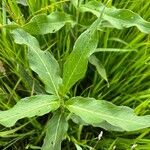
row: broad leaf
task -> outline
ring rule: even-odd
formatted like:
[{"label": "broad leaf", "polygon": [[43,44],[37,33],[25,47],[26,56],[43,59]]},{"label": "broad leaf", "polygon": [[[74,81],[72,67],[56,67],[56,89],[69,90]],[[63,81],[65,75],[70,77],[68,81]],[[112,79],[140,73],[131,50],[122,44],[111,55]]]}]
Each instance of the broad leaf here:
[{"label": "broad leaf", "polygon": [[108,82],[107,75],[106,76],[106,71],[103,65],[100,61],[95,55],[91,55],[89,59],[89,62],[95,66],[99,74],[104,80]]},{"label": "broad leaf", "polygon": [[116,106],[113,104],[109,102],[100,100],[96,100],[92,98],[75,97],[73,98],[72,98],[66,102],[66,106],[69,111],[79,116],[85,123],[92,124],[99,124],[103,122],[103,121],[107,121],[110,124],[116,127],[118,127],[125,131],[133,131],[142,129],[148,127],[150,127],[150,115],[142,116],[136,116],[131,108],[124,106]]},{"label": "broad leaf", "polygon": [[79,80],[83,78],[85,74],[87,69],[88,59],[92,53],[94,53],[95,50],[97,46],[98,41],[97,30],[98,25],[101,23],[101,18],[99,17],[90,27],[89,29],[88,29],[80,35],[78,39],[76,41],[73,50],[67,59],[64,65],[63,80],[63,93],[65,93]]},{"label": "broad leaf", "polygon": [[66,14],[62,12],[54,12],[49,15],[44,14],[40,14],[33,17],[28,23],[23,26],[23,29],[30,33],[31,34],[41,34],[54,33],[60,29],[67,23],[71,23],[73,26],[75,23],[70,15]]},{"label": "broad leaf", "polygon": [[61,150],[61,143],[64,138],[66,133],[67,133],[68,128],[68,124],[63,114],[56,112],[58,113],[55,113],[53,117],[49,121],[47,126],[46,135],[45,140],[44,138],[44,143],[42,147],[42,150]]},{"label": "broad leaf", "polygon": [[40,50],[40,47],[38,42],[35,37],[32,36],[23,30],[22,29],[19,29],[12,31],[15,42],[19,44],[24,44],[28,46],[29,47],[28,56],[29,62],[31,69],[37,73],[45,85],[46,91],[52,94],[54,94],[58,96],[59,97],[58,91],[59,87],[60,83],[61,85],[62,80],[60,76],[60,70],[58,62],[55,59],[49,52]]},{"label": "broad leaf", "polygon": [[[110,7],[112,8],[105,8],[105,9],[102,16],[103,20],[106,21],[112,26],[118,29],[128,28],[134,26],[135,26],[142,32],[146,33],[150,33],[150,22],[145,21],[144,19],[137,14],[129,10],[125,9],[117,9],[114,7]],[[90,12],[99,17],[99,16],[102,11],[104,7],[105,6],[101,3],[93,0],[85,4],[80,7],[80,10],[84,12]]]},{"label": "broad leaf", "polygon": [[45,114],[50,112],[51,111],[56,110],[60,105],[59,101],[58,101],[56,96],[50,95],[37,95],[35,96],[27,97],[23,99],[20,100],[15,106],[8,110],[4,111],[0,111],[0,124],[5,125],[3,126],[9,127],[13,126],[16,122],[18,120],[26,117],[41,116]]}]

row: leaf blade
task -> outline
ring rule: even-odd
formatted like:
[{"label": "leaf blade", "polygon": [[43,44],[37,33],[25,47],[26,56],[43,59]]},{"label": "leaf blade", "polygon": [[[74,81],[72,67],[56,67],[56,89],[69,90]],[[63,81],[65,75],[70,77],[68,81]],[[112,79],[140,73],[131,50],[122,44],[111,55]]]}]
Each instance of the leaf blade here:
[{"label": "leaf blade", "polygon": [[149,127],[150,127],[150,115],[142,116],[136,116],[131,108],[124,106],[117,106],[111,103],[106,101],[102,101],[96,100],[92,98],[75,97],[66,102],[66,106],[69,111],[76,114],[77,115],[85,122],[89,124],[96,124],[94,125],[104,122],[102,121],[106,121],[110,124],[116,127],[118,127],[125,131],[134,131]]},{"label": "leaf blade", "polygon": [[52,119],[49,120],[47,127],[46,136],[44,140],[44,143],[42,147],[42,150],[61,150],[61,144],[62,140],[63,140],[68,128],[68,124],[66,120],[64,115],[58,112],[56,112],[52,118]]},{"label": "leaf blade", "polygon": [[45,85],[46,91],[49,93],[57,95],[59,97],[58,91],[59,89],[60,83],[61,85],[62,80],[60,76],[60,70],[59,65],[55,58],[48,52],[45,52],[41,50],[38,42],[35,37],[32,36],[23,30],[21,29],[15,29],[17,30],[13,30],[12,32],[14,39],[17,44],[24,44],[28,46],[29,47],[28,56],[29,62],[31,69],[37,73]]},{"label": "leaf blade", "polygon": [[65,93],[79,80],[83,78],[86,72],[88,63],[88,59],[90,56],[90,55],[94,53],[98,43],[98,39],[97,28],[98,26],[101,22],[101,17],[99,17],[90,27],[79,36],[74,45],[73,50],[69,56],[64,64],[63,79],[63,89],[64,89],[62,93],[64,94]]},{"label": "leaf blade", "polygon": [[8,110],[4,111],[0,111],[0,124],[1,124],[7,127],[13,126],[18,120],[26,117],[41,116],[53,110],[56,110],[60,105],[60,104],[57,97],[52,95],[37,95],[35,96],[27,97],[20,100],[15,106]]},{"label": "leaf blade", "polygon": [[89,62],[96,67],[97,71],[99,74],[108,84],[109,86],[108,79],[106,73],[106,71],[103,65],[100,61],[95,55],[91,55],[89,59]]},{"label": "leaf blade", "polygon": [[[105,11],[104,11],[102,16],[103,20],[109,22],[111,25],[112,26],[118,29],[128,28],[134,26],[136,26],[141,32],[146,33],[150,33],[150,22],[146,21],[141,17],[137,14],[131,11],[132,10],[124,9],[117,9],[114,7],[110,7],[112,8],[105,8]],[[84,12],[90,12],[92,13],[98,17],[100,13],[101,13],[104,6],[103,4],[96,1],[92,1],[85,4],[80,7],[80,10]]]},{"label": "leaf blade", "polygon": [[66,23],[70,23],[73,26],[75,23],[70,15],[67,14],[62,12],[54,12],[49,15],[44,14],[40,14],[35,16],[26,24],[22,27],[23,29],[31,34],[37,35],[40,34],[54,33],[61,29]]}]

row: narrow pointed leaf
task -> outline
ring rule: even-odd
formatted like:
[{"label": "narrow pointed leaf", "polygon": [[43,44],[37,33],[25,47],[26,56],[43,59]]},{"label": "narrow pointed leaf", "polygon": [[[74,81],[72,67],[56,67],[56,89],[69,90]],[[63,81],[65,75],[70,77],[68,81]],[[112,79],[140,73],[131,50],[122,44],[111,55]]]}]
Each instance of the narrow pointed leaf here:
[{"label": "narrow pointed leaf", "polygon": [[66,23],[70,23],[70,24],[74,25],[75,23],[70,15],[66,14],[62,12],[54,12],[49,15],[44,14],[40,14],[33,17],[28,23],[23,26],[24,31],[25,30],[31,34],[41,34],[54,33],[62,28]]},{"label": "narrow pointed leaf", "polygon": [[92,124],[96,124],[94,125],[104,122],[102,121],[106,121],[110,124],[116,127],[118,127],[125,131],[132,131],[139,130],[145,128],[150,127],[150,115],[142,116],[136,116],[131,108],[124,106],[117,106],[109,102],[100,100],[96,100],[92,98],[74,97],[66,102],[66,106],[70,112],[75,114],[79,116],[85,123]]},{"label": "narrow pointed leaf", "polygon": [[82,148],[77,144],[75,144],[76,148],[76,150],[82,150]]},{"label": "narrow pointed leaf", "polygon": [[98,41],[97,30],[98,25],[101,23],[101,18],[99,17],[90,27],[89,29],[88,29],[80,35],[78,39],[76,41],[73,50],[67,59],[64,65],[63,80],[63,85],[64,85],[63,89],[63,93],[67,92],[77,81],[83,78],[86,72],[88,63],[88,59],[92,53],[94,53],[95,50],[97,46]]},{"label": "narrow pointed leaf", "polygon": [[78,4],[79,4],[78,0],[71,0],[72,5],[77,9],[78,8]]},{"label": "narrow pointed leaf", "polygon": [[106,76],[106,71],[103,65],[100,61],[95,55],[91,55],[89,59],[89,62],[95,66],[99,74],[104,80],[108,82],[107,75]]},{"label": "narrow pointed leaf", "polygon": [[58,93],[59,87],[60,83],[61,85],[62,80],[60,76],[60,70],[58,62],[55,59],[49,52],[45,52],[41,50],[38,42],[35,37],[32,36],[23,30],[22,29],[18,29],[13,31],[12,32],[12,33],[16,43],[20,44],[24,44],[28,46],[29,47],[28,56],[29,62],[31,69],[37,73],[45,85],[46,91],[52,94],[54,94],[58,96],[59,97]]},{"label": "narrow pointed leaf", "polygon": [[35,96],[27,97],[23,99],[20,100],[15,106],[8,110],[4,111],[0,111],[0,124],[5,125],[3,126],[9,127],[13,126],[16,122],[17,121],[20,119],[27,117],[41,116],[45,114],[50,112],[51,111],[56,110],[59,106],[60,105],[59,101],[58,101],[56,96],[50,95],[37,95]]},{"label": "narrow pointed leaf", "polygon": [[[105,8],[105,10],[102,16],[103,20],[108,22],[109,23],[115,28],[119,29],[128,28],[134,26],[136,26],[140,31],[148,34],[149,32],[150,34],[150,22],[145,21],[144,19],[137,14],[131,11],[132,10],[122,9],[117,9],[114,7],[110,7],[112,8]],[[102,10],[104,6],[102,3],[95,1],[91,1],[85,4],[80,7],[80,10],[84,12],[90,12],[97,16],[98,17],[102,11]]]},{"label": "narrow pointed leaf", "polygon": [[67,133],[68,128],[68,124],[63,114],[56,112],[58,113],[55,113],[53,117],[49,121],[47,126],[46,135],[45,140],[44,138],[44,143],[42,147],[42,150],[61,150],[61,143],[64,138],[66,133]]}]

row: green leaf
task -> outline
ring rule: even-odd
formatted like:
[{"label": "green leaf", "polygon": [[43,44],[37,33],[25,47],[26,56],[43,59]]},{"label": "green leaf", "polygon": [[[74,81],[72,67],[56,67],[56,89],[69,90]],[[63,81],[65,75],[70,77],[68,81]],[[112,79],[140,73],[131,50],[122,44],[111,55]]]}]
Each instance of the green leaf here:
[{"label": "green leaf", "polygon": [[103,65],[100,61],[95,55],[91,55],[89,59],[89,62],[95,66],[100,76],[108,83],[107,74],[106,76],[106,71]]},{"label": "green leaf", "polygon": [[86,72],[88,63],[88,59],[92,53],[94,53],[97,46],[98,41],[97,28],[98,26],[101,22],[101,18],[99,17],[87,30],[82,33],[76,41],[74,45],[73,50],[67,59],[64,65],[63,80],[63,94],[67,92],[77,81],[83,78]]},{"label": "green leaf", "polygon": [[54,33],[61,29],[66,23],[70,23],[73,26],[75,23],[70,15],[67,14],[62,12],[54,12],[49,15],[44,14],[40,14],[33,17],[28,23],[23,26],[23,29],[30,33],[31,34],[41,34]]},{"label": "green leaf", "polygon": [[[150,34],[150,22],[145,21],[144,19],[137,14],[131,11],[132,10],[122,9],[117,9],[114,7],[110,7],[112,8],[105,8],[104,12],[103,13],[102,17],[105,22],[107,21],[109,23],[115,28],[119,29],[128,28],[134,26],[136,26],[140,31],[148,34],[149,32]],[[80,10],[84,12],[90,12],[97,16],[98,18],[102,11],[104,6],[102,3],[95,1],[91,1],[85,4],[80,7]]]},{"label": "green leaf", "polygon": [[102,122],[98,124],[93,124],[93,126],[98,127],[100,127],[108,131],[114,131],[121,132],[125,131],[121,128],[117,126],[114,126],[105,121]]},{"label": "green leaf", "polygon": [[[90,124],[93,125],[95,127],[100,127],[106,130],[111,131],[116,131],[120,132],[124,131],[122,128],[114,126],[105,121],[103,121],[97,124]],[[87,126],[88,124],[83,121],[80,117],[74,114],[71,114],[70,118],[71,118],[74,123],[81,125]]]},{"label": "green leaf", "polygon": [[60,70],[58,62],[55,59],[49,52],[41,50],[38,42],[35,37],[32,36],[23,30],[22,29],[18,29],[13,31],[12,32],[12,33],[16,43],[20,44],[24,44],[28,46],[29,47],[28,56],[29,62],[31,69],[37,73],[45,85],[46,91],[49,93],[57,95],[59,97],[58,91],[59,89],[59,85],[61,84],[62,80],[60,76]]},{"label": "green leaf", "polygon": [[58,101],[56,96],[50,95],[37,95],[35,96],[27,97],[20,100],[15,106],[8,110],[4,111],[0,111],[0,124],[5,125],[3,126],[9,127],[13,126],[16,122],[17,121],[20,119],[27,117],[41,116],[45,114],[50,112],[51,111],[56,110],[60,105],[59,101]]},{"label": "green leaf", "polygon": [[49,120],[46,131],[46,136],[44,140],[44,143],[42,147],[42,150],[61,150],[61,143],[64,138],[66,133],[67,133],[68,128],[68,124],[66,120],[64,115],[59,112],[55,113],[53,117]]},{"label": "green leaf", "polygon": [[125,131],[132,131],[139,130],[145,128],[150,127],[150,115],[142,116],[136,116],[131,108],[124,106],[117,106],[109,102],[100,100],[96,100],[93,98],[74,97],[67,101],[66,104],[67,109],[72,113],[73,113],[79,116],[85,123],[92,124],[99,124],[105,121],[112,125],[113,126],[118,127]]}]

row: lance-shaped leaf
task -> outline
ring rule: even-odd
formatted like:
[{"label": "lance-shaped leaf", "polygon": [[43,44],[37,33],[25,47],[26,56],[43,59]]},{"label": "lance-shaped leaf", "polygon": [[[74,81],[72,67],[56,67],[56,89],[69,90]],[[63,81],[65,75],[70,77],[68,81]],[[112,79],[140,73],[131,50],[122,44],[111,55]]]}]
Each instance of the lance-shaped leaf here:
[{"label": "lance-shaped leaf", "polygon": [[59,101],[58,101],[56,96],[50,95],[37,95],[35,96],[27,97],[20,100],[15,106],[8,110],[4,111],[0,111],[0,124],[1,124],[7,127],[13,126],[18,120],[26,117],[41,116],[45,114],[50,112],[51,111],[56,110],[60,105]]},{"label": "lance-shaped leaf", "polygon": [[59,112],[55,113],[54,115],[49,121],[47,125],[46,134],[46,138],[45,136],[43,147],[42,145],[42,150],[61,150],[61,143],[64,138],[66,133],[67,133],[68,128],[68,124],[66,120],[64,115]]},{"label": "lance-shaped leaf", "polygon": [[[102,16],[103,20],[106,21],[112,26],[118,29],[128,28],[134,26],[135,26],[142,32],[146,33],[150,33],[150,22],[145,21],[144,19],[137,14],[129,10],[125,9],[117,9],[114,7],[110,7],[112,8],[105,8],[105,11],[104,11]],[[102,3],[95,1],[91,1],[85,4],[80,7],[80,10],[84,12],[90,12],[97,16],[98,17],[102,11],[104,6]]]},{"label": "lance-shaped leaf", "polygon": [[83,78],[85,74],[87,69],[88,59],[92,53],[94,53],[97,46],[98,41],[97,28],[98,26],[101,22],[101,17],[99,17],[87,30],[82,33],[76,41],[74,45],[73,51],[71,53],[67,59],[64,65],[63,80],[63,94],[67,92],[77,81]]},{"label": "lance-shaped leaf", "polygon": [[76,97],[72,98],[66,102],[66,106],[69,111],[79,116],[85,123],[92,124],[96,124],[94,125],[104,122],[102,121],[106,121],[110,124],[116,127],[118,127],[125,131],[133,131],[142,129],[148,127],[150,127],[150,115],[142,116],[136,116],[131,108],[124,106],[117,106],[109,102],[100,100],[96,100],[92,98],[91,98]]},{"label": "lance-shaped leaf", "polygon": [[54,12],[49,15],[44,14],[40,14],[33,17],[28,23],[23,26],[23,29],[30,33],[31,34],[41,34],[54,33],[63,27],[66,23],[70,23],[73,26],[75,23],[70,15],[67,14],[62,12]]},{"label": "lance-shaped leaf", "polygon": [[107,81],[108,84],[107,74],[106,76],[106,71],[103,65],[100,61],[95,55],[91,55],[89,59],[89,62],[96,67],[97,70],[100,76],[106,81]]},{"label": "lance-shaped leaf", "polygon": [[29,47],[28,56],[29,62],[31,69],[37,73],[45,85],[46,91],[52,94],[54,94],[58,96],[59,97],[58,91],[59,87],[60,83],[61,85],[62,80],[60,76],[60,70],[58,62],[55,59],[49,52],[47,52],[40,50],[40,47],[38,42],[35,37],[32,36],[23,30],[21,29],[17,29],[13,31],[12,32],[12,33],[16,43],[20,44],[24,44],[28,46]]}]

